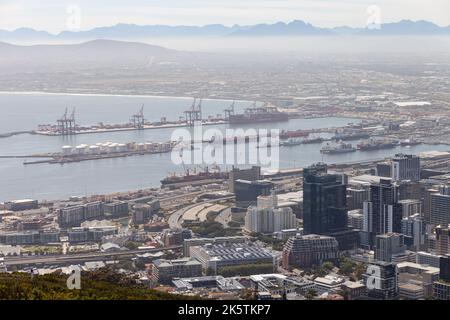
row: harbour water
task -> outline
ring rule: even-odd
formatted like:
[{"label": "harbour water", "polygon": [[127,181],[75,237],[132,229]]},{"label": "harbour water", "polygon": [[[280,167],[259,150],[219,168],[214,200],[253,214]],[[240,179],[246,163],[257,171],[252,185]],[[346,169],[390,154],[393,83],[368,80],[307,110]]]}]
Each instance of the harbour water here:
[{"label": "harbour water", "polygon": [[[166,154],[148,155],[80,162],[61,165],[42,164],[25,166],[22,159],[0,159],[0,201],[28,198],[52,200],[64,198],[74,195],[78,196],[108,193],[160,186],[159,181],[171,172],[183,173],[183,166],[172,164],[170,152]],[[181,98],[130,96],[40,94],[16,94],[0,93],[0,134],[14,131],[35,130],[39,124],[53,124],[64,112],[65,108],[76,107],[77,124],[90,125],[100,122],[106,123],[126,123],[133,114],[144,104],[145,118],[150,121],[159,121],[163,116],[170,120],[177,120],[192,104],[192,98]],[[59,152],[64,145],[92,144],[109,141],[118,143],[151,141],[160,142],[169,140],[174,129],[166,128],[137,131],[114,132],[79,135],[69,137],[32,135],[26,134],[0,139],[0,155],[25,155],[48,152]],[[421,145],[391,149],[330,155],[324,155],[320,153],[321,144],[308,144],[281,148],[279,164],[281,168],[303,167],[318,161],[337,163],[383,158],[399,152],[412,153],[435,150],[448,151],[450,147],[445,145]],[[289,122],[241,126],[243,129],[254,128],[270,128],[290,130],[345,126],[349,123],[355,123],[359,120],[342,118],[323,118],[321,119],[294,119]],[[230,105],[231,101],[221,100],[203,100],[203,116],[222,114],[224,109]],[[236,102],[236,112],[240,112],[253,102]],[[211,126],[223,131],[228,125]]]}]

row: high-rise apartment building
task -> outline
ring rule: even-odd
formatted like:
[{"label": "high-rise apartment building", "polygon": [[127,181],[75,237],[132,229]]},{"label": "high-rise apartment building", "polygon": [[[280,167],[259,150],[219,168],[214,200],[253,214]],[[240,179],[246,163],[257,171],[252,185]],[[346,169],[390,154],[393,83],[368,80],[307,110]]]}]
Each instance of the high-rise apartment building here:
[{"label": "high-rise apartment building", "polygon": [[398,181],[405,180],[416,181],[420,180],[420,174],[421,170],[420,165],[420,160],[419,156],[402,154],[397,154],[391,161],[392,168],[391,171],[393,181]]},{"label": "high-rise apartment building", "polygon": [[245,220],[245,229],[250,232],[263,233],[272,233],[287,229],[295,229],[297,226],[297,219],[291,208],[287,207],[279,208],[277,204],[277,196],[273,190],[271,196],[259,196],[257,202],[257,206],[252,206],[248,208]]},{"label": "high-rise apartment building", "polygon": [[420,251],[424,249],[426,245],[426,225],[421,215],[417,213],[417,214],[412,215],[402,219],[402,226],[401,233],[406,236],[405,242],[408,244],[409,248],[415,251]]},{"label": "high-rise apartment building", "polygon": [[372,247],[375,243],[375,239],[376,235],[384,234],[394,232],[400,233],[401,231],[402,208],[398,201],[398,187],[389,179],[381,179],[379,183],[370,185],[370,201],[365,202],[363,208],[364,221],[363,225],[363,229],[365,237],[363,245]]}]

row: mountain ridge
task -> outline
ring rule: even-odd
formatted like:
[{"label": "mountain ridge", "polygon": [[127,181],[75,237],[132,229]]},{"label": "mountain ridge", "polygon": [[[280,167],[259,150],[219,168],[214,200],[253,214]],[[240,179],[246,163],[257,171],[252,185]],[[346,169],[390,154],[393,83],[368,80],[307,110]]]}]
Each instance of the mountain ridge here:
[{"label": "mountain ridge", "polygon": [[193,26],[143,25],[120,23],[110,26],[98,27],[84,31],[64,31],[54,34],[48,32],[25,27],[16,29],[12,31],[0,30],[0,41],[32,39],[49,40],[104,39],[137,39],[147,37],[239,37],[248,36],[252,37],[271,36],[320,36],[343,35],[391,35],[395,36],[404,35],[450,35],[450,26],[442,27],[425,20],[414,21],[406,20],[382,24],[377,28],[359,28],[344,26],[325,28],[318,27],[301,20],[294,20],[289,22],[266,23],[251,25],[241,25],[225,26],[221,24],[210,24],[202,26]]}]

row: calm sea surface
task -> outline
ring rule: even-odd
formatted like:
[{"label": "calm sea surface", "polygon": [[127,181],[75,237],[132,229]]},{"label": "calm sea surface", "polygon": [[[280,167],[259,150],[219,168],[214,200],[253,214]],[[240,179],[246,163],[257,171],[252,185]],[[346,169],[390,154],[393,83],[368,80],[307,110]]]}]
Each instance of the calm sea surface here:
[{"label": "calm sea surface", "polygon": [[[55,200],[75,195],[103,194],[112,192],[160,186],[159,181],[171,172],[183,173],[183,167],[172,162],[170,153],[161,155],[150,155],[90,161],[61,165],[40,164],[23,166],[23,159],[0,159],[0,201],[28,198]],[[39,124],[53,124],[64,112],[65,108],[76,107],[77,124],[90,125],[100,122],[107,123],[128,123],[130,116],[144,104],[145,118],[151,121],[157,121],[164,117],[170,120],[177,120],[192,103],[192,98],[176,98],[133,96],[114,96],[39,94],[32,93],[16,94],[0,93],[0,133],[36,129]],[[131,142],[166,141],[170,139],[173,129],[165,129],[77,135],[72,137],[50,137],[26,134],[0,139],[0,155],[25,155],[47,152],[59,152],[63,145],[93,144],[101,142]],[[450,149],[450,146],[434,146],[420,145],[409,148],[399,147],[393,149],[322,156],[319,151],[321,144],[313,144],[280,148],[279,167],[284,168],[303,167],[318,161],[338,163],[368,159],[375,159],[391,156],[398,152],[417,153],[423,151],[438,150],[442,151]],[[285,123],[277,123],[247,126],[242,128],[286,129],[291,130],[342,126],[359,120],[342,118],[325,118],[323,119],[295,119]],[[223,100],[203,100],[203,112],[205,116],[221,114],[232,102]],[[252,102],[236,102],[236,111],[240,112]],[[229,125],[206,126],[205,129],[213,128],[224,131]]]}]

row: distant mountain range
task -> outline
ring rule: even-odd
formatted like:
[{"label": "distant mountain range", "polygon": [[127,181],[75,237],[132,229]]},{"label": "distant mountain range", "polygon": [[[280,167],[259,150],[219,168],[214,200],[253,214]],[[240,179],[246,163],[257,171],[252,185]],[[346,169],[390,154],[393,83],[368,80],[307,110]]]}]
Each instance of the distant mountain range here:
[{"label": "distant mountain range", "polygon": [[56,35],[28,28],[20,28],[13,31],[0,30],[0,41],[37,40],[82,40],[105,39],[138,39],[154,37],[244,37],[281,36],[322,36],[345,35],[359,35],[363,36],[372,35],[392,36],[405,35],[450,35],[450,26],[442,27],[427,21],[419,21],[403,20],[399,22],[382,24],[379,28],[372,29],[366,28],[354,28],[345,26],[332,28],[320,28],[300,20],[296,20],[288,23],[280,22],[272,24],[261,24],[245,26],[236,25],[229,27],[219,24],[200,26],[183,26],[149,25],[143,26],[132,24],[118,24],[113,26],[96,28],[86,31],[64,31]]},{"label": "distant mountain range", "polygon": [[13,70],[26,70],[30,68],[40,68],[47,71],[55,67],[60,70],[69,70],[79,68],[103,68],[140,67],[145,68],[154,63],[156,64],[165,61],[184,61],[190,58],[191,54],[175,50],[168,49],[158,46],[140,43],[100,39],[102,40],[94,40],[77,44],[37,45],[26,46],[20,45],[14,45],[0,41],[0,70],[12,69]]}]

